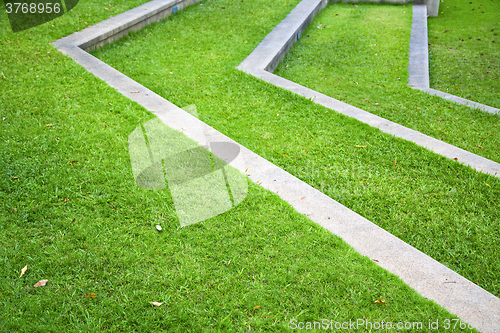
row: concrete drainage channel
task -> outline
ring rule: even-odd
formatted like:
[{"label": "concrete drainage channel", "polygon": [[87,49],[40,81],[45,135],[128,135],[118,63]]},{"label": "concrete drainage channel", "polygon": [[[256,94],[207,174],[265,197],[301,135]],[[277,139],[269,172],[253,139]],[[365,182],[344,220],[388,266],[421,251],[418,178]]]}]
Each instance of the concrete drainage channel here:
[{"label": "concrete drainage channel", "polygon": [[[258,184],[277,194],[297,211],[343,239],[361,254],[377,260],[379,265],[399,277],[423,296],[433,300],[482,332],[500,332],[500,299],[488,292],[339,203],[239,144],[241,157],[230,164]],[[199,130],[201,127],[208,141],[237,143],[202,122],[198,119],[86,52],[115,40],[133,30],[137,30],[152,22],[157,21],[200,0],[156,0],[145,4],[54,42],[59,51],[67,55],[128,98],[140,104],[159,118],[164,124],[183,133],[199,143]],[[374,126],[383,131],[414,142],[450,158],[456,158],[480,171],[500,177],[500,164],[491,161],[376,116],[276,76],[267,71],[276,66],[289,48],[314,17],[328,3],[323,0],[304,0],[277,26],[239,67],[239,69],[308,98],[315,98],[315,102]]]}]

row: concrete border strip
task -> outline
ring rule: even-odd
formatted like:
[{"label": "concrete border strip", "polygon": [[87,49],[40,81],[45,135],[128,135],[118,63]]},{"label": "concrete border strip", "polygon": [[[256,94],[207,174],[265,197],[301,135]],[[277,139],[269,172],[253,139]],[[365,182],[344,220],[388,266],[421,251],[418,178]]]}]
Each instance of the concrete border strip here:
[{"label": "concrete border strip", "polygon": [[[294,43],[307,27],[303,22],[311,22],[315,15],[326,6],[327,0],[303,0],[257,47],[237,68],[267,82],[288,90],[312,100],[316,103],[375,127],[382,131],[415,143],[447,158],[454,159],[484,173],[500,178],[500,164],[483,157],[454,146],[370,113],[280,77],[271,73],[276,67]],[[413,62],[412,69],[422,73],[419,67],[428,66],[427,54],[423,54],[418,61]],[[428,82],[428,71],[426,76],[415,78],[413,82]],[[413,5],[421,12],[425,12],[427,8],[423,5]]]},{"label": "concrete border strip", "polygon": [[428,40],[427,17],[427,10],[425,6],[419,5],[413,5],[413,14],[411,34],[410,44],[409,69],[409,85],[414,88],[423,91],[432,95],[438,96],[448,100],[487,112],[495,114],[500,114],[500,110],[490,106],[475,102],[450,94],[430,88],[429,73]]},{"label": "concrete border strip", "polygon": [[[277,194],[284,200],[291,204],[295,209],[326,229],[339,236],[361,254],[377,260],[379,265],[399,277],[422,295],[433,300],[475,327],[485,332],[500,332],[500,300],[494,296],[428,256],[317,190],[239,144],[243,158],[237,164],[231,165],[247,175],[252,181]],[[136,21],[137,8],[147,11],[153,11],[159,8],[150,5],[182,4],[178,1],[156,0],[108,20],[108,25],[92,26],[89,35],[78,32],[53,43],[60,51],[70,56],[89,71],[106,82],[128,98],[137,102],[160,118],[167,126],[181,131],[196,140],[189,129],[202,127],[208,140],[237,143],[143,86],[84,51],[79,47],[93,48],[90,40],[101,44],[125,34],[123,26],[136,27],[148,24]],[[153,15],[144,15],[144,21],[151,22]],[[155,19],[160,19],[161,15],[155,15]],[[257,70],[268,74],[273,75],[262,70]],[[119,32],[113,34],[110,30]]]}]

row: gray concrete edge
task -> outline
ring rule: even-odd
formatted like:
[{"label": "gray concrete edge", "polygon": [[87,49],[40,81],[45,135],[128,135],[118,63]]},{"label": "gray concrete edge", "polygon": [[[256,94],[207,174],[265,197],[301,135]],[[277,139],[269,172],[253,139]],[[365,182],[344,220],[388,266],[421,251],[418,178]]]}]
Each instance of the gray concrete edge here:
[{"label": "gray concrete edge", "polygon": [[500,109],[472,101],[434,89],[430,88],[429,71],[428,44],[427,11],[425,5],[414,5],[413,10],[412,27],[411,31],[409,63],[409,85],[414,88],[436,96],[444,98],[451,101],[490,113],[496,114],[500,114]]},{"label": "gray concrete edge", "polygon": [[456,103],[462,104],[470,107],[494,114],[500,114],[500,109],[495,108],[487,105],[465,99],[445,92],[430,88],[412,87],[425,92],[432,95],[438,96]]},{"label": "gray concrete edge", "polygon": [[138,30],[151,23],[162,19],[172,14],[174,7],[178,10],[180,10],[191,4],[201,1],[202,0],[153,0],[130,10],[110,18],[97,24],[62,38],[53,43],[56,47],[65,46],[77,46],[87,51],[91,50],[118,39],[132,31]]},{"label": "gray concrete edge", "polygon": [[[246,174],[253,181],[278,195],[293,206],[297,211],[342,238],[361,254],[377,260],[380,266],[397,275],[424,296],[434,300],[474,326],[487,332],[497,332],[487,327],[500,327],[500,300],[436,261],[395,237],[366,219],[242,146],[239,145],[243,156],[234,167]],[[76,37],[74,42],[55,42],[54,45],[63,53],[71,57],[89,71],[109,84],[126,97],[137,102],[156,115],[168,126],[183,132],[188,136],[201,143],[190,129],[197,129],[201,126],[210,141],[218,141],[235,142],[168,101],[89,54],[79,47],[83,42]]]}]

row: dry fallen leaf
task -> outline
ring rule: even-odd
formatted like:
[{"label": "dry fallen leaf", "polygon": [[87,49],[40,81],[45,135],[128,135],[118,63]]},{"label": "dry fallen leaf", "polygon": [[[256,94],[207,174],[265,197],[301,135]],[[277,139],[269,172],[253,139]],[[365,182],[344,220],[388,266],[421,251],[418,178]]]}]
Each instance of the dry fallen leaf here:
[{"label": "dry fallen leaf", "polygon": [[374,303],[378,303],[383,304],[387,306],[387,305],[383,300],[379,299],[375,301],[374,302]]},{"label": "dry fallen leaf", "polygon": [[41,280],[35,284],[34,287],[38,287],[45,286],[48,281],[49,280]]},{"label": "dry fallen leaf", "polygon": [[397,160],[395,160],[394,163],[395,167],[397,164]]},{"label": "dry fallen leaf", "polygon": [[453,159],[457,161],[459,159],[457,157],[453,158]]},{"label": "dry fallen leaf", "polygon": [[485,183],[487,185],[485,186],[491,187],[489,184]]},{"label": "dry fallen leaf", "polygon": [[301,199],[305,199],[305,196],[304,196],[302,197],[301,198]]},{"label": "dry fallen leaf", "polygon": [[155,302],[151,302],[149,303],[155,306],[160,306],[164,303]]},{"label": "dry fallen leaf", "polygon": [[47,124],[46,127],[50,127],[54,125],[52,124]]},{"label": "dry fallen leaf", "polygon": [[97,295],[94,293],[88,293],[90,294],[85,294],[85,298],[95,298]]},{"label": "dry fallen leaf", "polygon": [[366,144],[365,146],[357,145],[354,147],[362,148],[366,148]]},{"label": "dry fallen leaf", "polygon": [[27,264],[26,266],[22,268],[21,273],[19,278],[20,278],[24,275],[27,270]]},{"label": "dry fallen leaf", "polygon": [[255,310],[261,308],[261,306],[259,305],[257,306],[256,306],[252,309]]}]

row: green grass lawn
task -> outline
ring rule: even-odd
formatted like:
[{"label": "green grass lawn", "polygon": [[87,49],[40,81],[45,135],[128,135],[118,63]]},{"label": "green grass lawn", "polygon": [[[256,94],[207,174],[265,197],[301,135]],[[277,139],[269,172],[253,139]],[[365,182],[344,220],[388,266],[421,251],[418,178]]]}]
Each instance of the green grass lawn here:
[{"label": "green grass lawn", "polygon": [[440,3],[439,17],[428,19],[430,62],[430,87],[495,107],[500,108],[500,1],[469,1],[445,0]]},{"label": "green grass lawn", "polygon": [[[187,332],[217,331],[258,332],[287,332],[290,320],[312,321],[327,318],[338,321],[360,318],[373,321],[417,322],[454,317],[432,302],[421,297],[398,279],[352,249],[338,238],[299,214],[275,195],[250,182],[247,199],[233,210],[199,224],[180,229],[170,197],[163,191],[146,190],[135,186],[129,159],[127,139],[132,130],[152,117],[150,113],[124,97],[48,44],[59,38],[140,4],[145,1],[82,1],[71,13],[31,30],[12,34],[4,10],[0,14],[0,332],[75,332],[90,331],[157,332],[164,331]],[[183,32],[182,42],[194,49],[192,59],[200,58],[194,67],[179,61],[166,76],[172,84],[162,86],[162,93],[174,86],[174,95],[196,102],[204,117],[226,132],[235,132],[243,126],[255,124],[236,136],[242,142],[273,159],[272,150],[262,149],[273,144],[271,139],[256,139],[255,133],[274,132],[275,138],[283,135],[275,119],[262,129],[257,127],[264,112],[278,112],[269,103],[274,99],[277,106],[286,101],[310,114],[325,111],[304,100],[262,83],[234,70],[234,65],[287,14],[295,3],[285,6],[280,2],[260,1],[258,11],[251,11],[248,3],[211,2],[204,7],[194,7],[151,29],[156,39],[156,29],[167,29],[163,40],[174,46],[172,34]],[[228,13],[219,22],[207,20],[200,26],[189,18],[210,14],[214,5],[226,7]],[[471,187],[482,186],[487,179],[495,192],[499,184],[464,168],[447,164],[470,178]],[[165,83],[155,63],[144,73],[157,83]],[[277,146],[275,162],[283,162],[282,147]],[[35,288],[34,283],[48,278],[47,286]],[[232,39],[226,32],[230,21],[234,22]],[[221,76],[217,68],[221,63],[228,77]],[[224,35],[214,33],[220,22]],[[197,34],[197,29],[206,30],[210,36]],[[29,268],[20,279],[20,273],[25,264]],[[163,226],[161,234],[154,228],[157,223]],[[146,29],[141,35],[153,40]],[[222,54],[230,64],[219,62]],[[159,308],[148,302],[163,302]],[[388,304],[375,303],[379,298]],[[429,161],[437,158],[428,153]],[[188,22],[184,30],[178,26]],[[260,147],[249,143],[265,143]]]},{"label": "green grass lawn", "polygon": [[[92,54],[179,106],[195,104],[201,119],[218,130],[436,259],[496,295],[500,293],[500,265],[498,261],[500,186],[500,179],[482,174],[406,141],[392,137],[368,126],[315,104],[303,98],[254,78],[235,69],[282,17],[293,8],[293,4],[279,5],[280,17],[267,7],[254,12],[251,4],[245,2],[235,5],[225,1],[213,1],[188,9],[166,21],[154,24]],[[341,5],[329,5],[300,41],[280,71],[286,68],[291,71],[294,66],[286,67],[303,47],[302,43],[316,40],[315,34],[334,30],[326,19],[330,13],[342,15],[349,20],[342,24],[349,28],[368,16],[375,21],[369,23],[376,35],[383,35],[381,29],[389,18],[399,29],[404,50],[383,51],[384,58],[399,74],[387,73],[383,80],[365,88],[360,81],[358,91],[350,91],[356,84],[353,77],[342,81],[343,100],[358,99],[375,109],[385,110],[384,104],[400,105],[400,110],[415,108],[408,100],[423,100],[420,106],[436,129],[451,130],[435,118],[460,111],[472,128],[499,133],[496,126],[499,118],[453,104],[408,88],[406,67],[411,7],[379,5]],[[315,65],[307,68],[312,73],[322,70],[322,64],[341,54],[345,63],[356,64],[357,56],[363,52],[358,40],[346,34],[345,41],[326,38],[320,44],[330,48],[315,57]],[[477,135],[467,141],[476,140],[496,157],[500,151],[491,139],[483,140]],[[392,84],[398,92],[399,101],[383,91]],[[375,64],[366,63],[358,71],[370,73]],[[396,116],[420,120],[409,112]],[[356,55],[339,51],[357,49]],[[380,38],[371,44],[383,45]],[[361,23],[357,33],[362,34],[363,27]],[[319,83],[334,81],[321,80],[314,76]],[[326,28],[318,29],[319,24],[326,24]],[[363,54],[368,60],[376,57]],[[303,51],[299,58],[310,54]],[[257,25],[249,24],[256,18]],[[346,65],[344,71],[349,71],[351,67]]]}]

